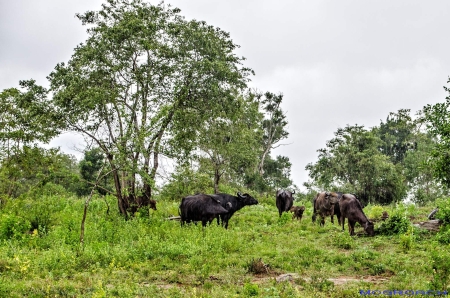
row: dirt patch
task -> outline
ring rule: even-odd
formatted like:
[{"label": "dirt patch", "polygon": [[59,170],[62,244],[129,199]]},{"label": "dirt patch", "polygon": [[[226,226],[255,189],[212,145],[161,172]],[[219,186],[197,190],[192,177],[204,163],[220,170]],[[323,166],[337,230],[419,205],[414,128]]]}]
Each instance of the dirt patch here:
[{"label": "dirt patch", "polygon": [[365,282],[377,284],[378,283],[382,283],[388,281],[388,278],[380,276],[372,276],[358,277],[344,276],[340,276],[342,277],[332,278],[327,279],[332,282],[336,285],[341,285],[345,284],[349,282]]},{"label": "dirt patch", "polygon": [[[364,282],[377,284],[386,282],[390,279],[384,276],[363,276],[359,277],[347,276],[339,276],[341,277],[329,278],[327,280],[334,283],[334,285],[343,285],[350,282]],[[275,279],[277,282],[292,281],[297,279],[301,279],[307,282],[311,282],[311,278],[307,277],[303,277],[296,273],[288,273],[275,276],[255,276],[252,280],[252,282],[258,284],[262,284],[270,281]]]}]

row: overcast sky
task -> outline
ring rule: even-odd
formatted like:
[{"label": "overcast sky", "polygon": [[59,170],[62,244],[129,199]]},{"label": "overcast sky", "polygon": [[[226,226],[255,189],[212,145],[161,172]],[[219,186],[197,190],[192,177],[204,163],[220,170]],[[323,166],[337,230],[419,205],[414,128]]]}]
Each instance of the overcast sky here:
[{"label": "overcast sky", "polygon": [[[292,178],[299,187],[309,179],[304,166],[317,160],[317,149],[323,148],[339,127],[357,124],[370,128],[379,124],[388,114],[404,108],[411,109],[413,114],[428,104],[445,101],[446,94],[443,89],[450,74],[450,41],[448,37],[450,26],[450,0],[430,1],[403,0],[390,1],[338,1],[334,0],[322,1],[282,0],[278,1],[258,0],[173,0],[164,2],[182,9],[181,14],[188,19],[203,20],[230,33],[234,42],[241,46],[236,54],[246,57],[246,66],[253,68],[256,74],[252,79],[250,86],[259,90],[284,94],[283,110],[287,113],[290,136],[274,153],[288,156],[292,163]],[[34,78],[39,84],[47,85],[46,77],[58,62],[68,62],[76,45],[86,40],[85,28],[74,14],[100,9],[101,0],[0,0],[0,90],[11,87],[17,87],[19,80]],[[51,143],[56,146],[60,146],[65,152],[79,156],[77,152],[72,150],[77,144],[72,136],[66,134]]]}]

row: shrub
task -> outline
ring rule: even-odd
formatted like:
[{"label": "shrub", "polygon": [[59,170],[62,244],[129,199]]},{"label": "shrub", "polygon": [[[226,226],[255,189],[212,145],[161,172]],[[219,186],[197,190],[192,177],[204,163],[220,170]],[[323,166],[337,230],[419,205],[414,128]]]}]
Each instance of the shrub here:
[{"label": "shrub", "polygon": [[431,256],[432,261],[433,277],[432,281],[430,283],[431,288],[435,290],[447,290],[450,285],[450,255],[448,251],[440,248],[437,248],[432,251]]},{"label": "shrub", "polygon": [[395,235],[405,233],[407,232],[410,226],[410,222],[407,217],[403,214],[399,212],[398,212],[391,215],[387,221],[382,223],[379,229],[379,233],[383,235]]},{"label": "shrub", "polygon": [[442,221],[443,225],[449,225],[450,223],[450,198],[446,198],[448,199],[443,199],[437,200],[437,205],[439,209],[435,216],[438,219]]},{"label": "shrub", "polygon": [[4,214],[0,219],[0,239],[7,239],[5,240],[14,239],[22,239],[26,232],[30,231],[30,222],[23,218],[15,215],[9,214]]},{"label": "shrub", "polygon": [[436,240],[442,244],[450,244],[450,225],[446,225],[441,227],[439,232],[436,235]]},{"label": "shrub", "polygon": [[334,239],[334,245],[338,247],[338,248],[347,249],[347,250],[350,249],[354,248],[355,245],[354,240],[348,233],[338,233]]},{"label": "shrub", "polygon": [[411,225],[410,225],[407,232],[400,236],[400,243],[403,250],[405,252],[409,251],[413,246],[415,239],[414,231],[414,227]]},{"label": "shrub", "polygon": [[380,220],[382,216],[383,211],[384,211],[382,206],[376,205],[372,205],[367,213],[367,217],[371,219]]},{"label": "shrub", "polygon": [[246,264],[247,272],[250,273],[257,274],[268,273],[268,265],[263,263],[261,259],[261,258],[257,259],[251,259],[249,263]]},{"label": "shrub", "polygon": [[244,294],[247,296],[258,296],[259,294],[259,288],[257,284],[249,283],[245,283],[244,286]]}]

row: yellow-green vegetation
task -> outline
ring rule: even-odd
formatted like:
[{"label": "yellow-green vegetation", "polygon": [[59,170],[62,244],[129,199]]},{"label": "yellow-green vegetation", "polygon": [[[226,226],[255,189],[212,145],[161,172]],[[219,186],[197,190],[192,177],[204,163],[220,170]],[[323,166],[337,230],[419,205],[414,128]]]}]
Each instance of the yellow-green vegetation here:
[{"label": "yellow-green vegetation", "polygon": [[[361,227],[357,226],[355,237],[351,237],[337,225],[327,221],[324,228],[311,222],[311,207],[307,208],[301,221],[291,219],[291,214],[286,213],[280,218],[277,213],[274,198],[256,197],[261,204],[243,208],[231,218],[228,230],[214,224],[203,229],[200,224],[181,227],[178,221],[166,219],[178,212],[179,201],[158,201],[158,211],[141,212],[127,222],[114,208],[108,213],[104,198],[94,198],[90,203],[86,220],[84,246],[80,246],[80,228],[85,200],[68,197],[46,196],[33,201],[21,200],[8,200],[0,210],[0,297],[361,297],[359,290],[449,290],[450,252],[448,245],[440,242],[435,234],[409,226],[405,231],[390,235],[365,236]],[[400,219],[412,217],[425,218],[430,209],[404,205],[381,207],[391,214],[404,214]],[[379,206],[368,206],[363,210],[368,214],[379,211]],[[111,197],[106,199],[111,207],[117,202]],[[381,222],[376,222],[376,230],[380,230]],[[281,279],[282,274],[289,274],[287,278]],[[299,202],[307,206],[307,202]]]}]

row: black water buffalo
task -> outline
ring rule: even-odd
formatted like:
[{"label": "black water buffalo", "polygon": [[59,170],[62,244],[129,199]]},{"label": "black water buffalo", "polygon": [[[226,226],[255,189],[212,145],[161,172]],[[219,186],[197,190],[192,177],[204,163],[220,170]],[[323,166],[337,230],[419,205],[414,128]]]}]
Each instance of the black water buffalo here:
[{"label": "black water buffalo", "polygon": [[294,192],[296,191],[292,192],[285,190],[278,190],[276,194],[276,204],[279,214],[280,218],[283,212],[288,212],[291,208],[293,206],[293,202],[294,200],[292,195],[296,193]]},{"label": "black water buffalo", "polygon": [[303,213],[305,209],[305,206],[292,206],[290,209],[290,210],[293,214],[293,218],[292,219],[296,218],[301,221]]},{"label": "black water buffalo", "polygon": [[250,195],[246,193],[242,195],[239,191],[236,196],[228,194],[222,193],[209,195],[219,201],[221,205],[224,209],[227,209],[227,213],[222,213],[217,217],[217,221],[219,225],[219,216],[223,226],[227,229],[229,220],[235,212],[239,210],[248,205],[255,205],[259,202]]},{"label": "black water buffalo", "polygon": [[334,192],[321,192],[316,195],[313,201],[313,211],[312,220],[314,223],[318,214],[321,218],[320,225],[324,226],[325,222],[325,217],[329,216],[333,216],[334,212],[335,204],[337,204],[339,199],[338,193]]},{"label": "black water buffalo", "polygon": [[[179,214],[181,218],[181,225],[192,222],[201,221],[204,227],[208,221],[210,224],[212,220],[218,216],[229,212],[226,208],[221,205],[221,201],[209,195],[203,194],[195,194],[197,195],[188,196],[183,198],[179,207]],[[230,208],[230,204],[225,203],[226,207]]]},{"label": "black water buffalo", "polygon": [[339,203],[340,207],[342,228],[344,231],[345,219],[346,218],[348,219],[348,223],[349,231],[350,235],[354,235],[354,226],[357,221],[364,229],[364,230],[368,235],[373,236],[374,234],[374,224],[370,221],[368,219],[364,213],[362,209],[363,209],[361,202],[357,199],[355,195],[351,194],[344,194],[341,199]]}]

